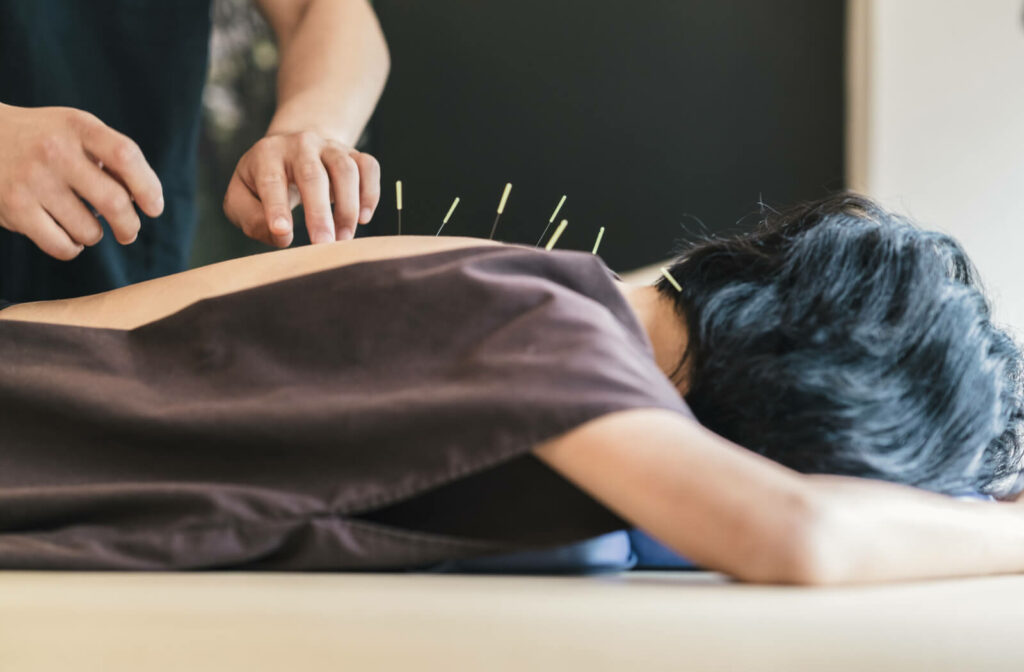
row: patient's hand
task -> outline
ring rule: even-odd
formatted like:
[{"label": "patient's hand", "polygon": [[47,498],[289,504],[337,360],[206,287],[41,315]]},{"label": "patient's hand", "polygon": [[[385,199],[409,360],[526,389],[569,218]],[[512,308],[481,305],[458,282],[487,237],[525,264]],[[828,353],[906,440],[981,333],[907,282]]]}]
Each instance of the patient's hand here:
[{"label": "patient's hand", "polygon": [[318,133],[304,131],[300,132],[269,135],[258,142],[240,159],[225,195],[223,212],[250,237],[277,247],[288,247],[294,238],[291,211],[301,198],[310,239],[314,244],[353,238],[357,224],[367,224],[378,204],[380,193],[380,168],[375,158]]}]

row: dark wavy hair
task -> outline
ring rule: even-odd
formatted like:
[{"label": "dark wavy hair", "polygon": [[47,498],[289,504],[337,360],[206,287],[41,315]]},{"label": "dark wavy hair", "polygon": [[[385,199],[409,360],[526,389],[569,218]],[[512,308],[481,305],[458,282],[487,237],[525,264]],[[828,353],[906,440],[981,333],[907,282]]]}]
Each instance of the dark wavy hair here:
[{"label": "dark wavy hair", "polygon": [[755,232],[692,244],[668,269],[683,288],[679,293],[667,280],[658,281],[659,292],[671,297],[688,326],[690,341],[681,365],[688,378],[687,401],[702,424],[734,442],[801,472],[842,474],[900,482],[947,494],[978,493],[1005,496],[1022,490],[1022,354],[1010,336],[991,322],[990,309],[966,253],[952,237],[920,229],[863,197],[844,192],[779,213],[770,211]]}]

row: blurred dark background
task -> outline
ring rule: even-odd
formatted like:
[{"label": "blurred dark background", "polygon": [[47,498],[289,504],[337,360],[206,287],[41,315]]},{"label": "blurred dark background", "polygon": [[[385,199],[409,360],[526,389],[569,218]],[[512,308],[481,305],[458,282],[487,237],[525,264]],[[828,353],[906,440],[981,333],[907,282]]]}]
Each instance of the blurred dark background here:
[{"label": "blurred dark background", "polygon": [[[519,0],[510,3],[475,0],[376,0],[375,4],[392,52],[392,76],[362,144],[382,161],[384,197],[377,216],[359,235],[389,235],[395,232],[394,180],[404,181],[403,233],[434,234],[455,195],[463,200],[444,233],[487,237],[504,183],[515,184],[496,237],[511,242],[536,243],[562,193],[569,196],[561,214],[571,222],[558,247],[590,249],[599,227],[608,227],[600,253],[615,270],[627,270],[666,258],[675,242],[711,232],[732,231],[754,225],[759,199],[775,207],[844,187],[844,1],[835,0]],[[263,133],[272,111],[276,52],[266,28],[244,0],[219,0],[215,8],[215,31],[200,172],[202,219],[193,261],[201,264],[263,248],[235,231],[220,212],[220,201],[237,158]]]}]

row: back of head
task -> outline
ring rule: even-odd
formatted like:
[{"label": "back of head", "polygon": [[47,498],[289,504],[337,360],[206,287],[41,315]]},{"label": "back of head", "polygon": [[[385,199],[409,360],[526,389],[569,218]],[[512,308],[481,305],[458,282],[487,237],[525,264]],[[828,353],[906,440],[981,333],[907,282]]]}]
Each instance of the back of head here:
[{"label": "back of head", "polygon": [[683,287],[682,293],[663,280],[658,289],[673,298],[688,324],[691,340],[683,363],[690,376],[687,400],[700,421],[715,432],[801,472],[845,474],[900,482],[951,494],[971,491],[1003,496],[1022,487],[1022,355],[1014,341],[990,321],[990,310],[963,249],[947,235],[925,231],[857,195],[841,194],[769,216],[754,233],[699,243],[687,249],[669,270]]}]

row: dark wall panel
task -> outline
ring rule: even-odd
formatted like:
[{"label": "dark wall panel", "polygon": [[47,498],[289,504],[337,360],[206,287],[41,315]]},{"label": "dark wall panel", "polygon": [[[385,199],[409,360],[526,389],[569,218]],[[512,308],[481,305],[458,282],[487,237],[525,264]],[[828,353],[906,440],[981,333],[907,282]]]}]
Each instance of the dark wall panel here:
[{"label": "dark wall panel", "polygon": [[394,70],[372,126],[373,147],[384,167],[384,203],[367,233],[394,232],[394,179],[403,179],[405,191],[404,231],[433,234],[454,196],[464,199],[446,233],[487,236],[504,182],[516,185],[497,237],[514,242],[536,242],[561,193],[569,194],[564,213],[571,223],[560,247],[589,248],[600,225],[608,228],[601,253],[613,268],[626,269],[664,258],[678,237],[701,230],[696,217],[710,230],[734,230],[738,218],[754,210],[760,194],[771,205],[817,196],[843,186],[843,2],[836,0],[537,0],[379,0],[375,3],[391,47]]}]

